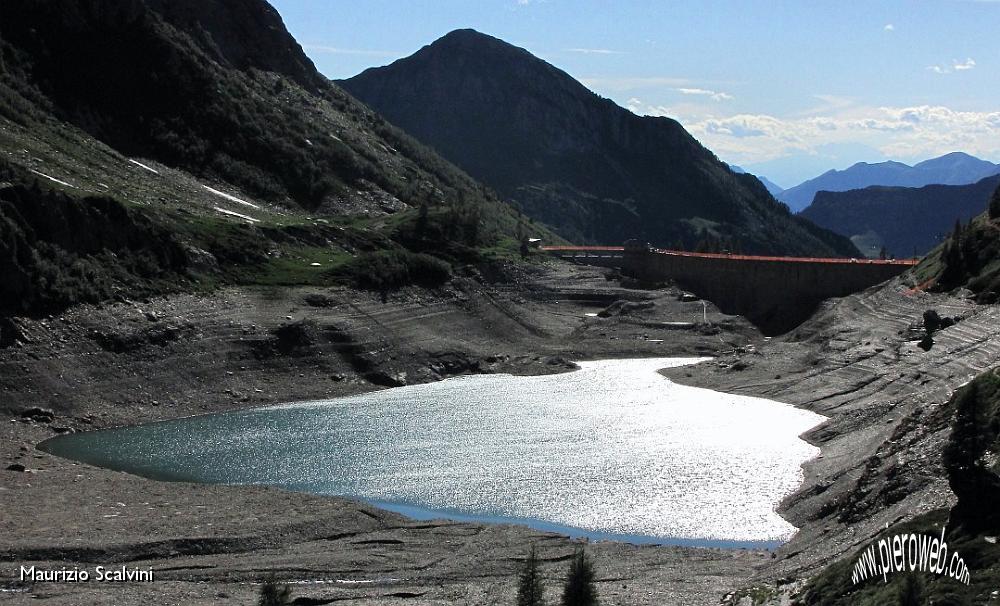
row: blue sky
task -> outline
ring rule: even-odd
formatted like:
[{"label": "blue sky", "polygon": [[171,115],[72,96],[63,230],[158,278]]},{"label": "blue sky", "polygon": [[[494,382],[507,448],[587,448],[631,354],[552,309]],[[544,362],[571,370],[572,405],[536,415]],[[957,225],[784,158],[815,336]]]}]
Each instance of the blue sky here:
[{"label": "blue sky", "polygon": [[408,55],[455,28],[471,27],[520,46],[569,73],[593,90],[640,114],[674,117],[721,158],[766,176],[787,187],[831,168],[843,168],[855,162],[891,159],[914,162],[952,151],[965,151],[1000,163],[1000,1],[966,0],[867,2],[773,1],[628,2],[551,0],[328,1],[324,0],[272,0],[288,27],[324,75],[340,79]]}]

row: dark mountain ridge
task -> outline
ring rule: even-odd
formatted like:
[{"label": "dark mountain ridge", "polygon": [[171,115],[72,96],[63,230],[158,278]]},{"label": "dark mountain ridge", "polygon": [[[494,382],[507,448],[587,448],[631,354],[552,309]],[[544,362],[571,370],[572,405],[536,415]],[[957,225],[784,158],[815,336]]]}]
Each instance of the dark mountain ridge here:
[{"label": "dark mountain ridge", "polygon": [[[778,194],[784,190],[784,188],[765,177],[758,174],[753,174],[765,187],[773,196],[777,197]],[[748,172],[739,165],[729,165],[732,170],[738,174],[743,174]]]},{"label": "dark mountain ridge", "polygon": [[516,200],[527,215],[546,222],[565,237],[580,242],[619,244],[627,238],[641,238],[666,247],[681,243],[691,248],[706,235],[736,243],[746,251],[824,255],[857,255],[849,242],[818,230],[788,213],[752,175],[736,175],[671,118],[638,116],[593,93],[564,72],[510,44],[472,30],[457,30],[390,66],[370,69],[341,83],[350,93],[508,198]]},{"label": "dark mountain ridge", "polygon": [[[322,77],[285,29],[278,14],[263,0],[5,0],[0,6],[0,233],[0,266],[9,279],[0,293],[0,314],[48,313],[78,302],[226,284],[323,284],[354,278],[361,286],[398,287],[427,268],[447,278],[449,264],[484,263],[485,254],[514,254],[519,228],[552,238],[542,226],[525,227],[513,209],[469,177]],[[94,235],[123,232],[103,245],[100,238],[71,238],[53,232],[52,226],[79,223]],[[169,242],[170,256],[155,254],[145,242]],[[45,207],[51,218],[24,210]],[[304,272],[313,262],[325,269]]]},{"label": "dark mountain ridge", "polygon": [[867,252],[877,254],[882,245],[891,255],[899,257],[922,256],[941,243],[957,220],[966,222],[982,213],[986,207],[992,193],[1000,184],[1000,174],[969,185],[930,185],[918,188],[875,186],[843,192],[818,192],[812,205],[802,211],[801,215],[820,226],[853,239],[862,249],[861,241],[870,241]]},{"label": "dark mountain ridge", "polygon": [[844,170],[830,170],[817,177],[785,190],[777,195],[778,199],[786,203],[794,211],[800,211],[812,204],[817,193],[821,191],[839,192],[876,186],[920,187],[933,184],[948,185],[962,185],[974,183],[986,177],[1000,173],[1000,166],[962,152],[952,152],[939,157],[923,161],[912,166],[894,161],[871,163],[859,162]]}]

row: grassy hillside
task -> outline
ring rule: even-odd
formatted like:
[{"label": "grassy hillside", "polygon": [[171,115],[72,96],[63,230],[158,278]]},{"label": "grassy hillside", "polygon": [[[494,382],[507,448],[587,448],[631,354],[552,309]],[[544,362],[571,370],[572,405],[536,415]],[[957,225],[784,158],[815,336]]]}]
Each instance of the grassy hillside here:
[{"label": "grassy hillside", "polygon": [[1000,187],[992,195],[991,210],[977,217],[965,225],[957,223],[945,241],[923,259],[914,270],[914,281],[926,287],[945,291],[963,287],[972,291],[979,303],[997,303],[1000,299]]},{"label": "grassy hillside", "polygon": [[[388,288],[412,282],[435,283],[454,265],[514,255],[520,233],[552,238],[545,229],[524,220],[491,192],[319,76],[273,10],[260,0],[158,2],[151,0],[12,0],[4,3],[0,31],[0,228],[4,235],[0,265],[16,276],[0,293],[0,313],[43,313],[75,302],[226,284],[283,284],[348,282],[365,287]],[[385,280],[367,278],[373,270],[387,272]]]}]

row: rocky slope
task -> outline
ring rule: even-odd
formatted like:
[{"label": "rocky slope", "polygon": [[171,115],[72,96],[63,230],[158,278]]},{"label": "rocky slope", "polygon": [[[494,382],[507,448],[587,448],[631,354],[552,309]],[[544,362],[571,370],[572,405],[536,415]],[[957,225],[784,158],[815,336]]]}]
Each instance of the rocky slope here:
[{"label": "rocky slope", "polygon": [[0,25],[0,145],[0,266],[18,278],[3,286],[0,314],[43,314],[75,303],[152,293],[202,291],[223,284],[365,283],[371,288],[395,287],[431,268],[447,277],[452,265],[473,264],[516,253],[518,233],[549,237],[545,227],[529,226],[485,188],[320,77],[268,4],[257,0],[176,3],[139,0],[40,2],[7,1]]},{"label": "rocky slope", "polygon": [[853,245],[789,214],[752,175],[737,175],[670,118],[640,117],[591,92],[567,74],[521,49],[473,30],[456,30],[411,56],[340,82],[349,92],[504,196],[516,200],[527,214],[552,226],[572,241],[619,245],[628,238],[644,239],[663,246],[693,246],[708,236],[729,241],[747,251],[822,256],[856,256]]},{"label": "rocky slope", "polygon": [[[773,567],[768,567],[764,578],[785,579],[777,584],[787,593],[799,587],[786,581],[806,578],[839,558],[853,555],[881,531],[955,502],[942,466],[942,451],[952,423],[949,401],[954,391],[977,375],[1000,364],[1000,307],[977,304],[968,291],[946,294],[920,291],[905,277],[859,294],[833,301],[796,331],[774,340],[753,353],[702,365],[684,373],[665,373],[679,382],[778,399],[827,415],[831,419],[804,436],[823,450],[820,457],[804,465],[805,484],[783,504],[782,513],[801,530],[790,542],[778,549]],[[919,345],[924,335],[923,312],[929,309],[960,321],[935,333],[929,351]],[[737,361],[748,368],[738,373],[731,370]]]}]

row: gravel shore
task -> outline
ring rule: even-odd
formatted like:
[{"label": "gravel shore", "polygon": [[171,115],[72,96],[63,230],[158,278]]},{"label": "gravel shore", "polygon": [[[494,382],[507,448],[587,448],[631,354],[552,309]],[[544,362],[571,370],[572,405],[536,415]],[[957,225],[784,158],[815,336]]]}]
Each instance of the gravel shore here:
[{"label": "gravel shore", "polygon": [[[28,471],[0,470],[2,597],[18,602],[44,598],[50,604],[166,604],[253,603],[261,580],[271,575],[293,585],[293,596],[314,605],[347,599],[360,604],[483,604],[512,602],[516,570],[529,545],[537,547],[551,595],[555,596],[576,541],[520,526],[416,521],[348,499],[320,497],[264,487],[236,487],[158,482],[57,458],[35,449],[37,443],[60,432],[92,429],[297,400],[343,395],[474,372],[548,373],[572,370],[571,360],[613,357],[714,355],[761,340],[760,334],[742,319],[723,316],[709,306],[710,331],[693,324],[704,312],[700,301],[681,301],[677,290],[644,291],[624,288],[606,278],[607,271],[553,263],[498,286],[462,279],[443,291],[404,290],[388,300],[346,289],[228,290],[209,296],[188,295],[73,309],[62,316],[38,321],[17,320],[21,344],[0,351],[0,433],[0,461]],[[627,545],[601,542],[588,547],[596,562],[600,594],[614,604],[715,604],[732,588],[744,586],[771,557],[767,552]],[[152,583],[19,583],[20,566],[94,571],[95,566],[153,569]],[[616,301],[643,303],[604,319],[593,316]],[[30,417],[23,412],[35,407],[53,412]]]},{"label": "gravel shore", "polygon": [[[600,269],[550,263],[500,284],[461,278],[442,291],[404,290],[385,301],[347,289],[234,290],[73,309],[62,316],[38,321],[17,320],[20,344],[0,351],[0,463],[27,471],[0,470],[2,599],[16,603],[43,598],[50,604],[176,604],[253,603],[261,580],[271,575],[290,584],[299,603],[468,604],[512,603],[516,570],[529,545],[537,545],[550,595],[555,596],[576,541],[519,526],[416,521],[351,500],[294,493],[266,487],[234,487],[159,482],[63,460],[35,449],[37,443],[59,433],[360,392],[478,372],[533,374],[569,371],[573,360],[649,356],[714,356],[711,362],[663,371],[677,382],[793,403],[831,417],[805,437],[822,448],[821,456],[806,465],[804,486],[786,500],[781,513],[802,530],[776,553],[599,543],[587,547],[597,563],[599,591],[608,604],[718,604],[731,591],[760,583],[788,591],[812,571],[866,542],[877,529],[951,502],[938,459],[949,421],[936,411],[956,387],[1000,359],[1000,319],[996,306],[977,306],[965,298],[910,292],[897,281],[826,305],[815,317],[791,334],[768,340],[741,318],[725,316],[672,288],[652,291],[625,288]],[[48,569],[128,566],[154,570],[154,583],[19,583],[21,565]],[[916,347],[920,315],[927,307],[962,320],[938,334],[931,352]],[[610,317],[594,316],[611,305]],[[712,328],[699,324],[704,312]]]}]

